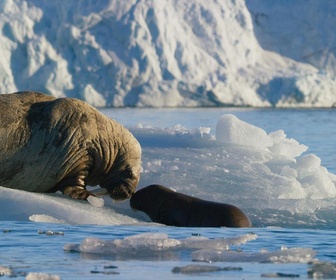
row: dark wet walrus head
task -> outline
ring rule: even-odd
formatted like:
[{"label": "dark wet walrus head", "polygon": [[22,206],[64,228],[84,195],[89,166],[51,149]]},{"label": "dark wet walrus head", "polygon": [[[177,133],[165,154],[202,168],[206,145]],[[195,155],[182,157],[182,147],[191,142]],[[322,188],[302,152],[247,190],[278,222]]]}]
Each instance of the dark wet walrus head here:
[{"label": "dark wet walrus head", "polygon": [[154,222],[160,223],[172,226],[193,227],[251,227],[252,225],[249,219],[240,209],[235,206],[227,204],[208,201],[196,198],[180,193],[175,192],[170,189],[160,185],[151,185],[139,190],[133,195],[130,201],[130,204],[132,208],[146,213],[151,219]]}]

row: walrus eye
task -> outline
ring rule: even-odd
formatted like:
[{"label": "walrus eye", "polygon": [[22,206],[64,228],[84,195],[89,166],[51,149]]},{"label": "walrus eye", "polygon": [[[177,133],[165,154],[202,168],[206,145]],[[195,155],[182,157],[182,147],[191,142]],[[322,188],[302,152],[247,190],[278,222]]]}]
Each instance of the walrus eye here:
[{"label": "walrus eye", "polygon": [[134,176],[133,177],[133,172],[131,170],[127,169],[123,171],[122,174],[122,178],[133,178]]}]

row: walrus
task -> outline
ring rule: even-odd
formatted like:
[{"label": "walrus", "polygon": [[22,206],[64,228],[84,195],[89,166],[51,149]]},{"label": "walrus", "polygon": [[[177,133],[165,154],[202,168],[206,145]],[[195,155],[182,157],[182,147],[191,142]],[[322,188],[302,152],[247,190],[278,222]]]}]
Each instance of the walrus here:
[{"label": "walrus", "polygon": [[232,205],[204,200],[186,195],[181,193],[175,192],[168,188],[161,185],[151,185],[137,191],[130,199],[130,204],[131,208],[144,212],[150,217],[153,222],[161,223],[169,226],[188,227],[251,227],[252,225],[248,217],[237,207]]},{"label": "walrus", "polygon": [[127,129],[117,122],[107,117],[85,102],[74,98],[57,98],[41,93],[24,91],[10,94],[0,94],[0,186],[27,191],[44,193],[60,191],[64,194],[76,199],[87,199],[92,193],[86,190],[86,186],[99,186],[106,189],[107,194],[114,200],[123,200],[129,198],[134,193],[140,177],[141,157],[141,148],[137,140]]}]

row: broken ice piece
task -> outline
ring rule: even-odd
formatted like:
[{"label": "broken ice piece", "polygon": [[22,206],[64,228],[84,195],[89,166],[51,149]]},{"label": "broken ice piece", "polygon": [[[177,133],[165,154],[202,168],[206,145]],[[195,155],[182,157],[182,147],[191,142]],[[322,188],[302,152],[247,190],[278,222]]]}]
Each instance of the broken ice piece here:
[{"label": "broken ice piece", "polygon": [[104,206],[104,200],[105,199],[92,196],[89,196],[87,199],[88,202],[92,205],[96,207],[100,207],[100,208]]},{"label": "broken ice piece", "polygon": [[185,265],[187,266],[179,267],[174,267],[172,270],[173,273],[182,273],[186,274],[199,273],[211,272],[223,270],[222,269],[221,267],[204,265]]},{"label": "broken ice piece", "polygon": [[194,274],[192,273],[204,273],[220,271],[238,271],[243,269],[240,267],[230,267],[232,266],[227,267],[223,267],[204,265],[185,265],[187,266],[178,267],[174,267],[172,270],[173,273]]},{"label": "broken ice piece", "polygon": [[11,269],[7,267],[3,266],[0,266],[0,276],[10,276],[12,273]]}]

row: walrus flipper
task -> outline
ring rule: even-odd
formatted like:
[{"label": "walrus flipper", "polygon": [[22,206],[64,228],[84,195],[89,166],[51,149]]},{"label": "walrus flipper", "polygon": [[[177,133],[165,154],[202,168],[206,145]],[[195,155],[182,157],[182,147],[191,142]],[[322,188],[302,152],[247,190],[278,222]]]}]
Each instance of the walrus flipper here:
[{"label": "walrus flipper", "polygon": [[90,196],[95,196],[94,194],[88,191],[84,188],[79,186],[66,186],[64,187],[60,187],[56,189],[60,191],[63,193],[63,194],[69,196],[74,199],[85,200]]},{"label": "walrus flipper", "polygon": [[54,187],[53,190],[54,192],[59,191],[60,191],[65,195],[69,196],[74,199],[85,200],[90,196],[95,196],[94,194],[86,190],[85,185],[86,187],[85,180],[85,176],[82,175],[86,172],[80,172],[80,174],[76,176],[68,178],[65,178]]}]

